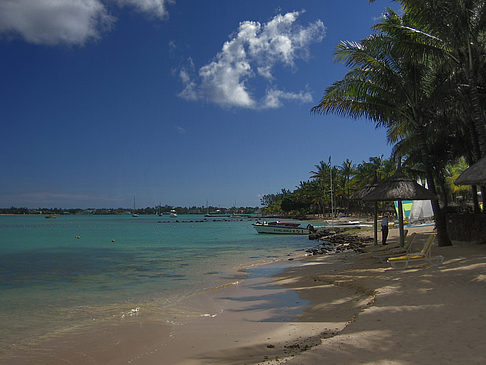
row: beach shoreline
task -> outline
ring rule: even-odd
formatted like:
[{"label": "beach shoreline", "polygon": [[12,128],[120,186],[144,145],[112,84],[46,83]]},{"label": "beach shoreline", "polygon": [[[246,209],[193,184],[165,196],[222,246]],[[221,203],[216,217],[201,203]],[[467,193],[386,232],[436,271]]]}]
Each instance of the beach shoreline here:
[{"label": "beach shoreline", "polygon": [[[191,359],[186,359],[178,364],[317,364],[323,361],[340,364],[384,363],[397,364],[413,363],[420,364],[440,363],[445,364],[465,363],[478,364],[486,362],[484,351],[486,340],[483,335],[486,319],[482,313],[486,300],[486,245],[471,244],[448,247],[433,247],[432,255],[443,255],[446,261],[440,266],[418,265],[405,270],[397,270],[370,257],[364,258],[355,252],[346,252],[333,255],[311,256],[303,259],[300,264],[288,269],[274,277],[275,284],[298,293],[300,299],[307,301],[305,309],[289,322],[284,321],[239,346],[234,345],[220,351],[208,351]],[[418,251],[430,234],[434,234],[434,226],[409,228],[409,234],[416,233],[413,250]],[[398,243],[398,229],[390,229],[389,244]],[[373,234],[371,229],[359,233],[368,237]]]},{"label": "beach shoreline", "polygon": [[[184,303],[185,310],[197,314],[188,319],[176,318],[170,322],[145,317],[143,311],[118,323],[113,322],[97,326],[95,330],[82,331],[44,342],[35,353],[35,364],[176,364],[180,365],[207,364],[315,364],[327,361],[339,364],[386,363],[394,364],[417,363],[485,363],[486,357],[482,350],[486,345],[482,332],[486,325],[486,319],[482,313],[486,300],[486,245],[463,245],[450,247],[433,247],[433,255],[440,254],[445,257],[444,264],[438,267],[422,266],[405,270],[393,270],[386,264],[351,251],[330,255],[301,256],[253,269],[270,271],[250,273],[247,278],[229,285],[200,292]],[[418,233],[413,247],[419,249],[429,234],[433,234],[433,226],[409,228],[409,233]],[[18,356],[8,363],[13,364],[32,364],[32,358]],[[392,244],[398,241],[398,229],[391,229],[388,241]],[[361,230],[357,234],[372,237],[373,230]],[[316,243],[309,241],[309,247]]]},{"label": "beach shoreline", "polygon": [[[12,365],[29,364],[120,364],[124,363],[137,364],[180,364],[199,363],[200,356],[207,351],[213,352],[220,351],[242,344],[248,345],[265,339],[258,334],[279,330],[282,322],[288,322],[309,303],[300,300],[294,291],[289,292],[281,287],[275,287],[273,275],[296,263],[293,260],[299,256],[292,256],[292,261],[277,260],[259,265],[253,265],[240,270],[240,274],[227,284],[205,289],[186,297],[180,304],[179,310],[171,320],[166,316],[160,317],[137,308],[122,318],[116,318],[95,323],[91,326],[76,328],[41,339],[30,346],[22,345],[12,347],[0,360]],[[281,297],[268,303],[258,302],[258,296],[268,296]],[[275,305],[279,306],[278,321],[272,320]],[[293,300],[294,306],[288,306],[288,300]],[[263,275],[262,270],[269,271]],[[301,302],[298,306],[294,302]]]}]

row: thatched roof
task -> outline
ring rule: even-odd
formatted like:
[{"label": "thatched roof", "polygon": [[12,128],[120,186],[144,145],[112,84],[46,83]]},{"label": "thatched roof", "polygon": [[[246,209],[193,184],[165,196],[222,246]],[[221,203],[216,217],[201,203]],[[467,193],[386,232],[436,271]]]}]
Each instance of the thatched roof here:
[{"label": "thatched roof", "polygon": [[379,201],[412,200],[430,200],[435,198],[433,194],[427,189],[405,175],[399,170],[390,178],[378,184],[374,190],[362,198],[363,200],[372,201]]},{"label": "thatched roof", "polygon": [[350,197],[350,199],[356,200],[360,200],[364,198],[364,197],[372,192],[376,188],[378,184],[376,183],[371,183],[373,184],[368,184],[366,185],[361,189],[353,193]]},{"label": "thatched roof", "polygon": [[378,180],[376,170],[372,181],[359,190],[353,193],[350,197],[350,199],[355,200],[361,200],[367,195],[371,193],[376,188],[378,184],[377,182]]},{"label": "thatched roof", "polygon": [[472,165],[467,169],[453,182],[457,185],[481,185],[486,184],[486,157],[482,157],[479,161]]}]

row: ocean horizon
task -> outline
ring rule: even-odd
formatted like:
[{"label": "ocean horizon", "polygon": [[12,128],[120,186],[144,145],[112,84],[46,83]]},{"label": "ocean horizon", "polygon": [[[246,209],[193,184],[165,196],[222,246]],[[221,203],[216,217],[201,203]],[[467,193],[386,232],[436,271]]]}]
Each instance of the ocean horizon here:
[{"label": "ocean horizon", "polygon": [[246,269],[269,262],[283,260],[302,251],[309,246],[308,237],[302,236],[260,235],[250,225],[257,219],[241,218],[207,218],[202,215],[187,215],[175,217],[142,215],[134,218],[129,215],[84,216],[62,215],[54,219],[47,219],[42,215],[11,215],[0,217],[0,302],[1,308],[0,353],[13,348],[28,347],[43,339],[78,328],[96,325],[105,321],[122,321],[139,314],[162,321],[169,321],[201,315],[186,310],[182,304],[184,299],[210,289],[233,284],[245,277]]}]

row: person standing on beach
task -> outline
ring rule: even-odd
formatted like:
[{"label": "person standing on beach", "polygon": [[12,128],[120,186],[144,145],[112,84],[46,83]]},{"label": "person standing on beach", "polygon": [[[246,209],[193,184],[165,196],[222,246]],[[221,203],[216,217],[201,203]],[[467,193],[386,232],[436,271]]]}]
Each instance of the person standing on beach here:
[{"label": "person standing on beach", "polygon": [[382,244],[386,246],[386,242],[388,234],[388,217],[389,216],[385,215],[382,220],[381,222],[382,240]]}]

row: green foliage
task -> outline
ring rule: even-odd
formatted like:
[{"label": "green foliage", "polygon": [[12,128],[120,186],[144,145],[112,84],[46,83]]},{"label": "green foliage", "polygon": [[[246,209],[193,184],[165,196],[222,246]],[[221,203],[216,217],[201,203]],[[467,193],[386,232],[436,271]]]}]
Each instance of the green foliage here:
[{"label": "green foliage", "polygon": [[458,186],[453,183],[458,178],[460,174],[468,168],[468,165],[464,158],[460,158],[454,163],[449,163],[446,167],[445,174],[446,178],[446,182],[448,186],[451,193],[455,194],[459,193],[466,194],[470,191],[469,187],[465,186]]},{"label": "green foliage", "polygon": [[[283,189],[279,194],[269,194],[262,197],[261,201],[266,213],[298,215],[309,214],[329,214],[331,210],[331,189],[334,207],[339,212],[351,213],[355,211],[362,211],[366,206],[362,203],[351,200],[351,195],[372,181],[375,175],[381,180],[392,175],[395,170],[395,164],[392,159],[385,159],[381,156],[372,158],[357,165],[347,159],[337,166],[321,161],[316,165],[314,170],[310,171],[310,179],[302,182],[292,191]],[[332,174],[332,190],[331,187],[331,172]]]}]

